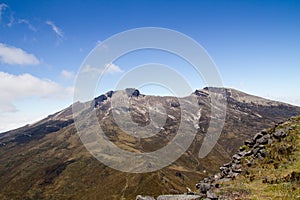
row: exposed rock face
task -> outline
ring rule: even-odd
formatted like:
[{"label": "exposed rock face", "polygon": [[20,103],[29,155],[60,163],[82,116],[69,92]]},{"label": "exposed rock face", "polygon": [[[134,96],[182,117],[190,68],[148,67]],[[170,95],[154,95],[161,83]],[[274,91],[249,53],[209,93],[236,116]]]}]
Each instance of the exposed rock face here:
[{"label": "exposed rock face", "polygon": [[110,98],[111,98],[114,93],[114,91],[110,91],[106,93],[106,96]]},{"label": "exposed rock face", "polygon": [[110,91],[105,94],[103,94],[95,98],[94,99],[93,104],[96,109],[98,106],[101,106],[101,102],[102,103],[108,99],[109,98],[111,98],[114,93],[114,91]]},{"label": "exposed rock face", "polygon": [[209,93],[205,90],[195,90],[194,94],[198,96],[204,97],[208,97],[209,95]]},{"label": "exposed rock face", "polygon": [[125,90],[129,98],[130,97],[138,97],[140,94],[139,90],[138,90],[134,88],[128,88]]},{"label": "exposed rock face", "polygon": [[105,101],[106,99],[107,101],[107,96],[105,95],[101,95],[99,96],[94,99],[94,105],[95,109],[99,104],[100,106],[100,103]]},{"label": "exposed rock face", "polygon": [[176,101],[170,103],[172,104],[169,104],[173,107],[179,107],[180,106],[179,102],[174,102]]}]

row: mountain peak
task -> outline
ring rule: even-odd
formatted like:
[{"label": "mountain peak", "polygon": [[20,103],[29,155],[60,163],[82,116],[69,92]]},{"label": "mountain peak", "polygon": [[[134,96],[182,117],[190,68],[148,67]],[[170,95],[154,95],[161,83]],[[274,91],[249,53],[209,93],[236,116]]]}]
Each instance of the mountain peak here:
[{"label": "mountain peak", "polygon": [[[186,186],[194,190],[194,184],[201,179],[218,171],[219,166],[229,161],[245,140],[250,139],[260,130],[271,127],[277,123],[300,113],[300,108],[294,106],[260,98],[232,89],[205,89],[196,90],[191,96],[176,98],[177,97],[143,95],[135,88],[122,91],[128,97],[128,107],[121,107],[116,110],[115,115],[127,114],[129,118],[121,118],[124,123],[128,123],[129,131],[133,129],[132,122],[140,129],[132,135],[117,124],[112,111],[112,97],[121,91],[110,91],[97,97],[92,101],[83,103],[79,102],[36,123],[0,134],[0,185],[0,199],[52,199],[62,198],[85,199],[134,199],[139,194],[150,194],[154,196],[165,193],[180,194],[186,191]],[[146,153],[153,152],[162,148],[171,142],[178,132],[182,115],[181,102],[194,110],[183,113],[188,122],[182,130],[196,130],[194,139],[186,151],[178,160],[164,168],[150,173],[142,173],[132,174],[119,171],[107,167],[91,155],[82,143],[73,120],[73,116],[83,116],[87,119],[82,124],[87,134],[91,129],[90,112],[96,113],[99,124],[108,140],[122,150],[137,153]],[[224,126],[220,136],[211,152],[204,158],[198,158],[199,150],[210,128],[211,112],[210,92],[224,91],[227,99],[227,112]],[[112,153],[106,157],[115,157]],[[148,137],[134,137],[141,135]],[[197,99],[196,103],[190,100]]]}]

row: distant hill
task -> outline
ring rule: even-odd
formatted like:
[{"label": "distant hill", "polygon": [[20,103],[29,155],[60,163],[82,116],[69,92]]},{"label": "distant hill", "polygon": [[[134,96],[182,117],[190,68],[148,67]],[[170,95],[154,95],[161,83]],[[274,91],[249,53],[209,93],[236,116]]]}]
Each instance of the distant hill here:
[{"label": "distant hill", "polygon": [[[185,97],[181,99],[185,104],[193,106],[190,97],[195,97],[200,109],[195,111],[198,115],[187,114],[191,121],[196,121],[197,133],[195,138],[188,150],[174,163],[158,171],[149,173],[133,174],[121,172],[107,167],[92,156],[86,149],[80,140],[75,127],[71,106],[36,123],[0,134],[0,199],[110,199],[134,199],[139,194],[155,196],[162,194],[180,194],[186,191],[186,186],[196,191],[195,184],[203,178],[218,172],[220,166],[229,161],[234,153],[243,145],[244,141],[251,138],[260,130],[271,127],[276,124],[300,113],[299,107],[254,96],[232,89],[225,89],[224,97],[227,101],[227,110],[225,124],[221,135],[212,151],[203,160],[198,157],[199,150],[206,134],[212,108],[209,91],[218,92],[218,88],[205,88],[196,91],[189,97]],[[148,107],[149,102],[153,104],[162,104],[168,115],[165,125],[158,135],[145,139],[138,139],[128,135],[118,128],[114,120],[111,110],[111,99],[115,92],[109,92],[96,98],[92,101],[84,103],[76,102],[77,111],[83,115],[87,110],[92,109],[96,111],[99,122],[107,137],[119,147],[129,151],[150,152],[162,147],[172,139],[177,131],[180,120],[180,105],[177,98],[171,97],[148,96],[141,94],[136,90],[126,90],[129,95],[130,109],[124,109],[119,112],[129,112],[133,120],[140,125],[146,125],[151,123]]]}]

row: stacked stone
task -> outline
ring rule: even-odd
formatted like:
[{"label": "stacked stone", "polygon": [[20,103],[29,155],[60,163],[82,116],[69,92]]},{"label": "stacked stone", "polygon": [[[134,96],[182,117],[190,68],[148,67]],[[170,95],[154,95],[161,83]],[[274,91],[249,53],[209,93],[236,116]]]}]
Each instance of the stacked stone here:
[{"label": "stacked stone", "polygon": [[220,167],[220,172],[210,177],[206,178],[199,182],[196,186],[199,190],[199,193],[205,195],[207,199],[212,199],[216,200],[219,198],[212,192],[214,188],[219,188],[219,183],[221,182],[228,181],[233,179],[237,176],[242,173],[242,167],[241,162],[243,158],[245,161],[247,166],[251,166],[254,159],[263,159],[267,156],[266,145],[270,144],[275,141],[281,140],[283,138],[287,136],[287,129],[279,129],[274,132],[270,133],[268,131],[264,130],[256,134],[255,134],[253,138],[244,142],[245,146],[241,147],[238,153],[233,155],[231,161],[227,163]]}]

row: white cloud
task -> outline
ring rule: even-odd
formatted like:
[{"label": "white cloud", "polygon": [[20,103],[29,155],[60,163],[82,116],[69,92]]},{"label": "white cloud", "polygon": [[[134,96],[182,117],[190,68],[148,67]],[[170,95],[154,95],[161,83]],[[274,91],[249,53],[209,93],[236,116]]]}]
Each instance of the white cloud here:
[{"label": "white cloud", "polygon": [[38,78],[29,74],[14,75],[3,72],[0,72],[0,92],[1,96],[0,101],[0,112],[13,112],[18,111],[14,103],[25,98],[29,97],[33,97],[50,99],[65,99],[71,97],[73,93],[73,88],[67,87],[63,87],[57,83],[50,80]]},{"label": "white cloud", "polygon": [[[104,73],[109,74],[122,73],[123,71],[120,67],[112,63],[107,63],[109,64],[105,64],[105,66]],[[103,70],[96,67],[93,67],[89,65],[85,65],[87,66],[84,66],[82,71],[86,73],[102,73],[103,71]]]},{"label": "white cloud", "polygon": [[91,65],[86,65],[82,68],[82,72],[85,73],[93,73],[93,72],[97,73],[101,73],[101,70],[95,67],[89,66]]},{"label": "white cloud", "polygon": [[51,26],[52,29],[57,35],[58,36],[62,38],[63,37],[63,33],[60,28],[57,27],[54,23],[55,22],[50,21],[46,21],[45,23],[50,26]]},{"label": "white cloud", "polygon": [[105,67],[106,67],[105,69],[105,73],[113,74],[115,73],[119,73],[123,72],[120,67],[112,63],[108,63],[110,64],[106,64]]},{"label": "white cloud", "polygon": [[65,79],[69,79],[69,80],[74,78],[75,76],[74,72],[73,71],[63,70],[61,72],[61,76]]},{"label": "white cloud", "polygon": [[0,21],[1,23],[3,11],[7,8],[8,8],[8,5],[3,3],[1,3],[0,6]]},{"label": "white cloud", "polygon": [[0,61],[7,64],[16,65],[36,65],[40,63],[40,61],[32,54],[30,54],[19,48],[14,47],[12,46],[8,46],[2,43],[0,43]]}]

